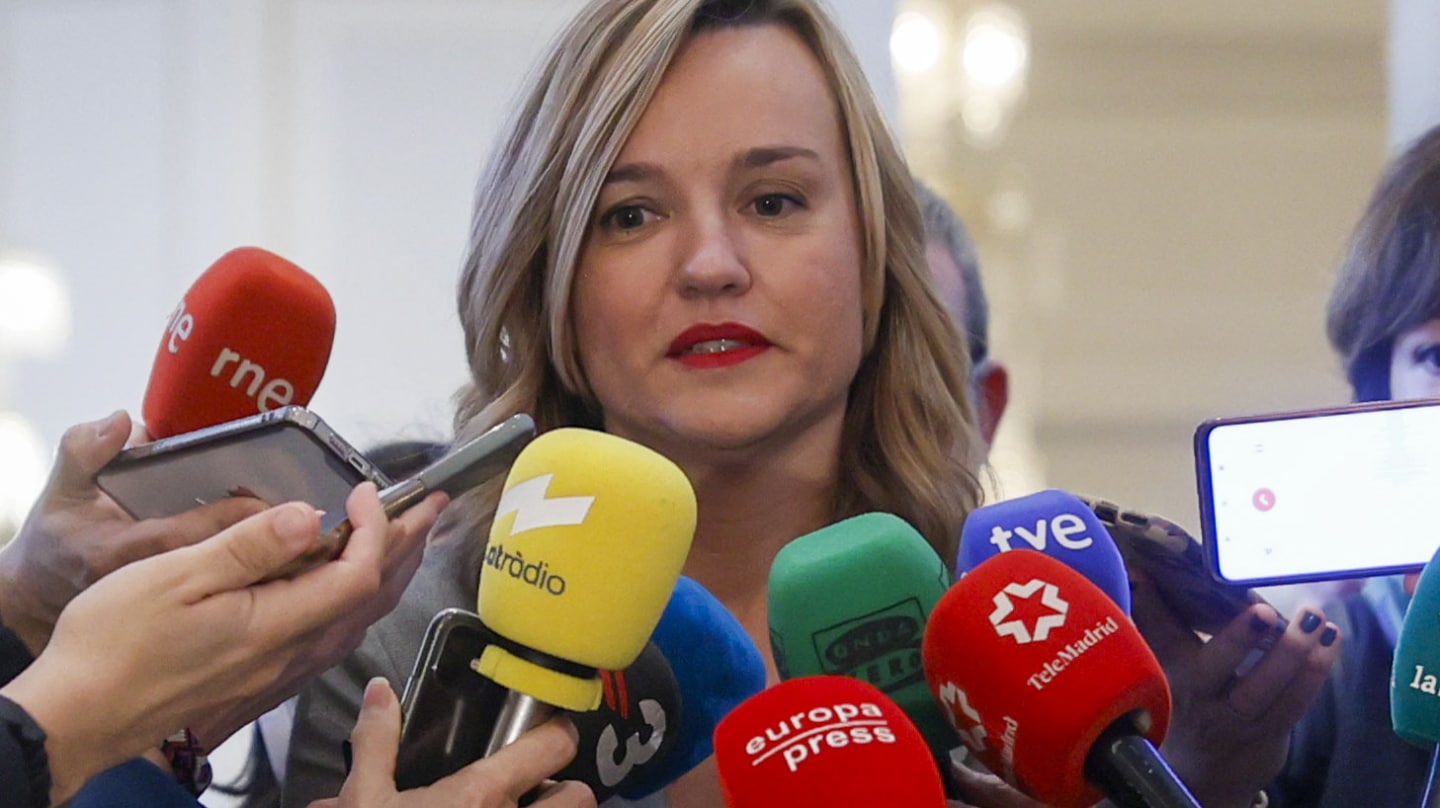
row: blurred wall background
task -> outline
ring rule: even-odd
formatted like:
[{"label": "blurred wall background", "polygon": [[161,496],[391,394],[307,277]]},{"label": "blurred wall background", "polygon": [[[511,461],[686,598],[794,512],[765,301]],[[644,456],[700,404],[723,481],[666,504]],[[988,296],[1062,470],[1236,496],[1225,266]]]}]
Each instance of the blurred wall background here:
[{"label": "blurred wall background", "polygon": [[[1204,417],[1342,402],[1346,391],[1322,336],[1322,303],[1344,240],[1386,155],[1386,6],[1380,2],[1163,4],[1132,0],[1013,0],[1007,7],[968,0],[849,0],[835,3],[919,173],[958,207],[975,232],[994,305],[993,352],[1011,365],[1013,407],[996,451],[1001,496],[1056,484],[1197,524],[1190,439]],[[475,177],[518,83],[549,36],[582,4],[573,0],[0,0],[0,257],[49,268],[65,289],[69,328],[47,346],[27,348],[11,335],[0,346],[0,406],[30,426],[0,426],[46,461],[65,426],[124,407],[137,412],[164,320],[189,284],[220,254],[241,243],[262,245],[296,261],[329,287],[340,316],[330,369],[312,406],[361,447],[394,437],[443,437],[448,431],[451,395],[466,375],[453,297]],[[8,450],[6,491],[24,492],[37,466]],[[14,321],[37,306],[15,304],[0,320]]]}]

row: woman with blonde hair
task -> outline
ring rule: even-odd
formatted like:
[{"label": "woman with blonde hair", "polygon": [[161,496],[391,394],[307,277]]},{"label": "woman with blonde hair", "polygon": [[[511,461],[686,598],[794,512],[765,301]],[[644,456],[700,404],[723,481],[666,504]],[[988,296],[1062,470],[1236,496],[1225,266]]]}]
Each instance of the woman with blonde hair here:
[{"label": "woman with blonde hair", "polygon": [[[815,0],[594,0],[554,41],[482,175],[458,299],[472,376],[456,415],[461,440],[517,412],[530,412],[542,430],[571,425],[603,430],[649,446],[679,464],[697,491],[698,524],[685,571],[732,610],[766,658],[771,682],[777,679],[768,641],[766,587],[771,562],[788,541],[866,510],[892,512],[917,527],[942,558],[952,560],[963,517],[979,503],[976,473],[983,455],[968,398],[965,341],[933,293],[910,173],[842,36]],[[419,574],[397,610],[373,629],[358,652],[301,695],[283,802],[298,805],[337,792],[343,775],[339,751],[370,676],[404,680],[430,617],[445,606],[474,607],[482,547],[498,501],[498,481],[457,501],[442,518]],[[654,805],[721,806],[712,763],[674,783]]]}]

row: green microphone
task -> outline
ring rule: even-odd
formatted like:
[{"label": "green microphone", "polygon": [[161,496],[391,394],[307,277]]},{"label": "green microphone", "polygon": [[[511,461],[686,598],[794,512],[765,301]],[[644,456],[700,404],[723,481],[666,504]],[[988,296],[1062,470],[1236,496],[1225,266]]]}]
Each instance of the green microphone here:
[{"label": "green microphone", "polygon": [[1437,774],[1440,770],[1440,682],[1440,561],[1439,550],[1422,572],[1405,616],[1394,654],[1390,688],[1391,726],[1403,740],[1432,752],[1430,769],[1421,806],[1440,806],[1440,790],[1437,786]]},{"label": "green microphone", "polygon": [[923,630],[931,609],[950,586],[951,576],[936,553],[912,525],[889,513],[867,513],[842,521],[792,540],[777,556],[771,569],[768,586],[770,638],[778,671],[783,679],[820,675],[847,676],[869,682],[895,701],[919,728],[933,752],[942,753],[957,745],[959,740],[934,701],[926,683],[921,653]]}]

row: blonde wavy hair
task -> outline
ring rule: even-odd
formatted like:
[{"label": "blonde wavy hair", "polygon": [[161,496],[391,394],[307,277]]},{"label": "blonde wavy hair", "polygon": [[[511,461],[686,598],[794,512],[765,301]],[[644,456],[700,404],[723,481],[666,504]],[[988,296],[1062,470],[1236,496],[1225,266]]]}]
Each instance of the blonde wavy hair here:
[{"label": "blonde wavy hair", "polygon": [[[601,407],[589,389],[578,356],[570,305],[576,266],[603,180],[678,51],[692,35],[717,28],[775,24],[787,26],[800,36],[820,62],[834,96],[848,146],[864,250],[863,291],[865,355],[851,388],[843,437],[841,483],[834,505],[836,519],[873,509],[895,513],[917,527],[948,563],[953,560],[960,524],[981,496],[975,472],[983,459],[968,400],[968,359],[962,336],[933,293],[924,255],[923,228],[908,169],[889,132],[856,60],[837,27],[814,0],[595,0],[553,42],[479,181],[470,244],[457,292],[472,380],[458,395],[457,438],[465,439],[518,412],[530,412],[542,430],[569,425],[601,429]],[[458,527],[473,538],[492,521],[500,483],[496,481],[458,502],[443,531]],[[477,570],[480,541],[473,541],[466,557]]]}]

